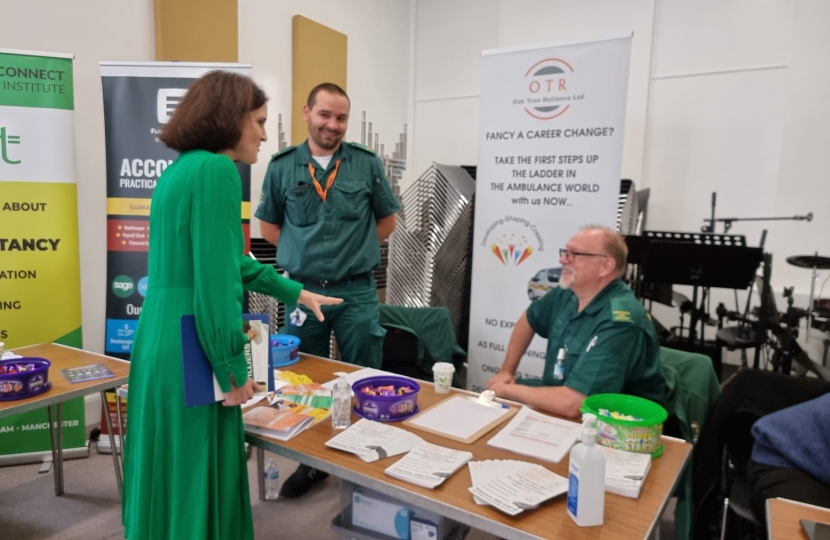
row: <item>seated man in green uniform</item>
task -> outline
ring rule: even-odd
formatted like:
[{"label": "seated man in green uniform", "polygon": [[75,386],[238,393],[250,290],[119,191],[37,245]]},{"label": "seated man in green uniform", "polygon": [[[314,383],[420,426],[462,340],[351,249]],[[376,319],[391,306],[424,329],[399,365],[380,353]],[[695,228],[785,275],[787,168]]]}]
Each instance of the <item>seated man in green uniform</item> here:
[{"label": "seated man in green uniform", "polygon": [[[666,386],[661,371],[659,342],[649,315],[628,287],[621,280],[626,265],[627,247],[621,235],[605,227],[589,226],[579,232],[560,250],[562,270],[559,286],[531,304],[515,325],[500,372],[488,381],[488,387],[500,397],[517,401],[551,413],[578,418],[583,400],[590,395],[602,393],[622,393],[642,397],[663,404]],[[516,380],[514,374],[535,333],[548,340],[542,381]]]},{"label": "seated man in green uniform", "polygon": [[[293,279],[303,284],[304,289],[344,299],[342,304],[323,307],[325,319],[322,323],[304,306],[286,306],[287,322],[283,331],[301,338],[300,351],[327,358],[330,353],[330,337],[333,329],[342,361],[380,369],[385,331],[379,324],[379,305],[373,272],[380,264],[380,245],[393,231],[400,206],[377,155],[360,145],[342,141],[347,129],[351,102],[341,87],[331,83],[323,83],[312,90],[303,109],[303,117],[308,126],[309,138],[299,146],[286,148],[273,156],[265,176],[260,204],[255,215],[259,219],[263,238],[277,246],[277,262]],[[280,494],[289,498],[302,495],[315,483],[328,475],[309,467],[301,466],[284,484]]]}]

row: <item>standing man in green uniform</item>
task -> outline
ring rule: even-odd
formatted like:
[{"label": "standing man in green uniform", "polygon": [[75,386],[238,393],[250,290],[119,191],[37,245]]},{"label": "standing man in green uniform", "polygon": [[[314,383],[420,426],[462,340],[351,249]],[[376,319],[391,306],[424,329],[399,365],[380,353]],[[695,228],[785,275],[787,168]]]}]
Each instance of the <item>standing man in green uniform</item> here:
[{"label": "standing man in green uniform", "polygon": [[[582,403],[587,396],[600,393],[622,393],[641,397],[663,404],[665,394],[665,384],[661,369],[659,342],[649,315],[628,287],[621,280],[626,264],[627,248],[621,235],[605,227],[589,226],[577,233],[560,252],[560,262],[563,266],[559,286],[531,304],[515,325],[500,372],[488,381],[488,387],[500,397],[517,401],[560,415],[578,418]],[[548,340],[544,370],[542,380],[516,380],[514,373],[535,333]]]},{"label": "standing man in green uniform", "polygon": [[[348,126],[350,100],[343,89],[333,83],[323,83],[312,90],[303,109],[303,118],[308,123],[309,138],[299,146],[286,148],[272,158],[265,176],[260,204],[255,215],[260,221],[262,237],[277,247],[277,263],[307,290],[344,299],[341,305],[324,307],[325,322],[320,322],[302,305],[287,306],[288,321],[284,331],[301,339],[300,351],[328,358],[331,331],[335,334],[341,359],[352,364],[380,368],[382,360],[382,345],[385,332],[379,325],[379,304],[373,272],[380,264],[380,244],[393,232],[400,207],[378,157],[363,146],[342,141]],[[302,495],[315,483],[328,475],[301,465],[282,487],[282,494],[288,498]]]}]

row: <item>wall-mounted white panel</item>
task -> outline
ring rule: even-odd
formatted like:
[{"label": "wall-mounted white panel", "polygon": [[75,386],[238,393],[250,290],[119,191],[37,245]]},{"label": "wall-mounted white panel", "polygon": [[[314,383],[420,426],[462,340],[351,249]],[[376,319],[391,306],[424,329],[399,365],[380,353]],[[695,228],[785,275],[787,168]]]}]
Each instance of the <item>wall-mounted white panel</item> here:
[{"label": "wall-mounted white panel", "polygon": [[[780,157],[782,116],[784,110],[786,69],[660,80],[653,82],[645,167],[647,183],[652,189],[649,205],[648,230],[699,231],[704,219],[710,215],[711,192],[717,192],[717,216],[722,217],[745,217],[769,215],[775,211],[775,195]],[[740,223],[734,226],[732,233],[745,234],[750,245],[758,245],[763,224]]]},{"label": "wall-mounted white panel", "polygon": [[789,60],[789,39],[793,30],[792,19],[794,0],[697,0],[689,2],[670,0],[658,0],[655,22],[655,43],[652,64],[652,77],[673,76],[696,73],[748,69],[766,66],[787,64]]},{"label": "wall-mounted white panel", "polygon": [[415,125],[418,126],[415,135],[414,142],[417,152],[410,177],[413,181],[419,176],[434,162],[455,165],[477,165],[478,155],[478,135],[479,97],[448,100],[417,102],[415,108]]},{"label": "wall-mounted white panel", "polygon": [[499,13],[499,0],[417,0],[417,7],[415,69],[416,77],[415,94],[417,100],[479,95],[480,51],[498,47]]}]

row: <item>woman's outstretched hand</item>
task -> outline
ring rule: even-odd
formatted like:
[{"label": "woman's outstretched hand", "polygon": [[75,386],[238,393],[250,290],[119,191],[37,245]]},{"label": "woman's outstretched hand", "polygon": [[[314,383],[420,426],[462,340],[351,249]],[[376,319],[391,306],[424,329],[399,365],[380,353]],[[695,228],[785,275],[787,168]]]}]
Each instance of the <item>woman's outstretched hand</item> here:
[{"label": "woman's outstretched hand", "polygon": [[299,297],[298,302],[311,310],[319,321],[323,321],[324,317],[321,310],[321,306],[326,305],[336,305],[342,303],[344,299],[325,296],[311,292],[306,290],[302,290]]}]

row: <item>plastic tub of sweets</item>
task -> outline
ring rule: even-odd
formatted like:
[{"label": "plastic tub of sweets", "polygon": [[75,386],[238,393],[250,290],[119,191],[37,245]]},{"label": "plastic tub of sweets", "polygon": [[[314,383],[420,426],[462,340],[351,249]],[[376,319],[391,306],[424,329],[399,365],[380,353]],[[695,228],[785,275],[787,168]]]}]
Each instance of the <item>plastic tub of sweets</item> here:
[{"label": "plastic tub of sweets", "polygon": [[[651,454],[654,459],[663,453],[663,446],[660,441],[663,425],[668,415],[667,411],[657,403],[643,398],[621,394],[596,394],[585,399],[580,412],[596,414],[597,418],[597,442],[605,446],[625,451]],[[611,413],[636,417],[641,420],[628,420],[607,415]],[[601,410],[606,414],[601,414]]]},{"label": "plastic tub of sweets", "polygon": [[299,337],[283,334],[273,334],[270,336],[271,356],[271,367],[283,367],[299,362],[299,345],[301,341]]},{"label": "plastic tub of sweets", "polygon": [[[357,403],[354,409],[355,414],[363,418],[380,421],[402,421],[418,413],[417,398],[421,386],[414,380],[404,377],[389,375],[387,376],[375,376],[362,379],[355,382],[352,387]],[[382,395],[369,395],[361,390],[370,387],[375,388],[389,386],[394,387],[395,394],[386,396]],[[398,388],[409,387],[411,392],[403,394],[397,394]]]},{"label": "plastic tub of sweets", "polygon": [[48,379],[48,372],[51,362],[47,359],[35,357],[23,357],[0,361],[0,401],[7,401],[30,398],[51,389],[51,383]]}]

